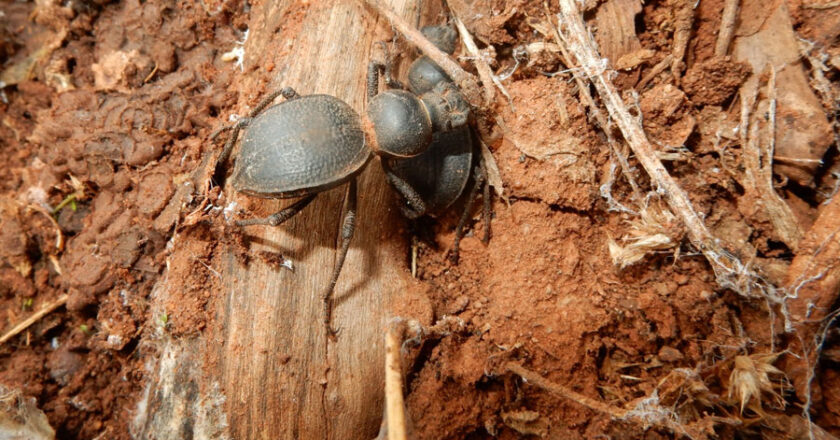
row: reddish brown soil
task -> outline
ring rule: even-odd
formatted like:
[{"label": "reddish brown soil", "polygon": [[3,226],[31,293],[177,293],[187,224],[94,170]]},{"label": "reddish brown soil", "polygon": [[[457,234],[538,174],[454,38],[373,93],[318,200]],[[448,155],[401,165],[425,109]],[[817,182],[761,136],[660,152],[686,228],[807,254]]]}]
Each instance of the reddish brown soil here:
[{"label": "reddish brown soil", "polygon": [[[5,161],[0,177],[0,332],[67,292],[67,303],[0,346],[0,383],[36,398],[60,438],[129,438],[129,427],[144,379],[146,361],[156,353],[140,343],[140,333],[164,326],[175,339],[207,328],[216,280],[209,262],[215,240],[240,238],[189,216],[213,202],[189,198],[192,172],[205,166],[202,142],[236,100],[225,90],[238,70],[219,56],[236,41],[250,19],[241,2],[129,1],[119,3],[85,2],[76,9],[43,3],[4,3],[0,20],[0,61],[4,67],[21,62],[41,41],[65,31],[63,42],[37,63],[31,76],[3,90],[9,103],[0,103],[0,141]],[[480,220],[462,243],[459,265],[447,261],[458,213],[418,224],[418,295],[428,294],[436,317],[455,316],[466,322],[468,331],[425,342],[408,377],[407,408],[418,438],[516,438],[532,434],[561,438],[675,437],[670,430],[620,421],[522,381],[503,368],[512,360],[552,381],[615,407],[627,407],[654,392],[690,426],[712,426],[705,415],[738,420],[742,425],[717,424],[712,431],[722,438],[776,435],[759,416],[800,415],[796,395],[784,390],[785,408],[770,402],[740,414],[729,381],[735,356],[778,352],[781,320],[773,320],[764,301],[748,300],[719,287],[706,260],[685,242],[681,226],[669,223],[667,232],[681,245],[645,257],[641,262],[620,270],[612,261],[607,243],[627,235],[633,215],[614,211],[600,191],[611,179],[610,149],[577,97],[576,85],[544,74],[562,68],[556,55],[543,53],[503,82],[512,100],[500,97],[491,113],[501,119],[498,139],[490,145],[504,184],[503,199],[494,198],[491,242],[480,243]],[[641,114],[648,137],[665,154],[676,154],[666,164],[717,237],[779,285],[794,253],[773,235],[771,222],[743,194],[738,140],[718,137],[738,124],[737,90],[751,71],[748,65],[712,55],[724,1],[704,0],[697,9],[679,84],[660,74],[624,100]],[[518,44],[543,40],[527,20],[543,16],[542,1],[476,1],[473,8],[491,8],[498,13],[465,21],[481,44],[495,44],[500,71],[514,67],[510,51]],[[679,1],[647,1],[636,23],[638,44],[654,54],[613,80],[624,90],[630,89],[670,52]],[[829,330],[814,384],[813,421],[840,435],[840,332]],[[777,189],[806,230],[837,185],[837,153],[833,150],[809,187],[777,179]],[[823,12],[792,0],[789,5],[796,31],[831,57],[840,57],[840,7]],[[165,259],[177,221],[193,229],[179,245],[190,250],[195,261],[167,274],[190,287],[170,294],[172,315],[151,316],[152,288],[166,270]],[[631,207],[631,187],[619,176],[609,189],[616,201]],[[835,97],[840,66],[829,59],[825,72]],[[671,385],[677,372],[694,369],[696,379]],[[650,182],[631,157],[640,186]],[[74,199],[53,215],[51,211],[74,193]],[[55,246],[59,228],[65,244]]]},{"label": "reddish brown soil", "polygon": [[[168,241],[183,202],[169,203],[200,155],[198,133],[215,125],[213,115],[226,104],[225,83],[231,71],[226,63],[214,64],[215,47],[234,41],[227,11],[211,14],[172,2],[128,2],[101,6],[87,2],[79,11],[57,7],[36,7],[34,3],[5,3],[3,29],[12,32],[6,38],[14,49],[26,44],[24,36],[41,32],[68,30],[67,44],[51,53],[49,60],[69,82],[62,93],[57,93],[52,81],[40,74],[4,90],[10,103],[0,106],[3,123],[0,129],[6,164],[0,172],[3,213],[0,241],[3,251],[1,308],[4,312],[0,327],[7,329],[63,292],[69,293],[66,309],[59,309],[0,347],[0,381],[37,399],[60,438],[125,438],[143,381],[146,350],[137,343],[147,321],[149,293],[162,272]],[[54,216],[65,240],[64,249],[55,249],[56,229],[48,220],[49,211],[77,189],[83,191]],[[118,50],[128,61],[108,66],[94,62]],[[4,60],[9,65],[28,55],[22,48]],[[81,188],[72,187],[71,178],[81,181]]]}]

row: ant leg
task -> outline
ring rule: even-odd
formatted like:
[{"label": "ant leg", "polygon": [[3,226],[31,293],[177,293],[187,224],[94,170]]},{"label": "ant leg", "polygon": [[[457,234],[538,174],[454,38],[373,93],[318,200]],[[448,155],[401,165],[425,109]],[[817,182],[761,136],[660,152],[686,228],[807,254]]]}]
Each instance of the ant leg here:
[{"label": "ant leg", "polygon": [[234,222],[238,226],[263,225],[278,226],[291,218],[299,212],[314,200],[317,194],[311,194],[297,201],[293,204],[267,217],[241,220]]},{"label": "ant leg", "polygon": [[404,87],[401,82],[393,78],[391,74],[393,65],[393,58],[391,55],[386,43],[383,41],[376,43],[382,46],[385,56],[385,60],[383,65],[384,75],[385,80],[386,84],[389,88],[394,88],[403,89]]},{"label": "ant leg", "polygon": [[415,219],[425,214],[427,210],[425,203],[422,198],[410,184],[394,173],[387,164],[387,161],[382,161],[383,167],[385,172],[387,181],[404,199],[406,203],[400,207],[402,214],[409,219]]},{"label": "ant leg", "polygon": [[491,230],[492,206],[491,207],[490,183],[487,177],[486,169],[483,159],[480,163],[480,171],[484,179],[483,196],[483,210],[484,233],[481,241],[486,245],[490,240]]},{"label": "ant leg", "polygon": [[337,333],[331,326],[331,320],[333,305],[333,293],[348,252],[351,240],[354,234],[357,205],[357,185],[355,177],[349,184],[347,192],[347,207],[342,224],[341,233],[341,244],[331,280],[328,289],[322,297],[323,307],[324,324],[326,328],[328,337],[334,338]]},{"label": "ant leg", "polygon": [[379,78],[380,76],[384,76],[385,83],[389,88],[404,89],[403,84],[390,76],[390,69],[389,64],[374,60],[369,63],[368,68],[366,84],[368,101],[378,94]]},{"label": "ant leg", "polygon": [[371,61],[368,65],[368,70],[366,79],[367,99],[369,100],[378,94],[378,89],[380,70],[384,67],[382,63],[377,61]]},{"label": "ant leg", "polygon": [[242,128],[247,126],[253,120],[249,117],[245,117],[239,119],[236,123],[218,130],[211,136],[211,140],[214,140],[222,131],[231,130],[233,131],[226,142],[221,154],[218,158],[214,170],[214,180],[220,181],[224,174],[224,166],[228,161],[234,145]]},{"label": "ant leg", "polygon": [[385,61],[383,62],[374,60],[369,63],[368,68],[366,86],[367,84],[367,98],[370,99],[378,94],[379,76],[384,76],[386,86],[390,88],[404,89],[404,85],[399,81],[392,77],[392,60],[384,42],[377,42],[381,44],[385,53]]},{"label": "ant leg", "polygon": [[459,222],[456,228],[456,233],[451,254],[450,255],[450,260],[453,264],[457,264],[459,257],[459,252],[460,242],[464,234],[463,230],[466,223],[469,218],[477,196],[479,187],[485,183],[486,179],[484,172],[483,167],[480,165],[475,168],[474,175],[475,183],[471,189],[464,207],[464,210],[459,220]]},{"label": "ant leg", "polygon": [[282,95],[287,101],[294,100],[300,98],[300,95],[291,87],[284,87],[284,88],[277,90],[273,92],[267,96],[250,112],[249,117],[254,118],[273,102],[278,96]]},{"label": "ant leg", "polygon": [[215,141],[218,136],[223,132],[233,130],[225,145],[222,152],[217,160],[215,167],[214,177],[221,177],[224,165],[228,160],[234,145],[242,128],[246,127],[250,122],[279,96],[282,95],[288,100],[293,100],[301,97],[292,87],[285,87],[280,90],[273,92],[267,96],[249,113],[248,117],[241,118],[234,123],[216,130],[210,136],[211,141]]},{"label": "ant leg", "polygon": [[[300,96],[292,87],[284,87],[283,89],[273,92],[262,100],[249,114],[249,118],[256,117],[261,112],[275,99],[282,94],[287,100],[293,100],[299,98]],[[210,136],[211,141],[215,141],[218,136],[225,131],[229,131],[235,128],[235,126],[241,124],[238,120],[237,122],[220,128],[214,131]]]}]

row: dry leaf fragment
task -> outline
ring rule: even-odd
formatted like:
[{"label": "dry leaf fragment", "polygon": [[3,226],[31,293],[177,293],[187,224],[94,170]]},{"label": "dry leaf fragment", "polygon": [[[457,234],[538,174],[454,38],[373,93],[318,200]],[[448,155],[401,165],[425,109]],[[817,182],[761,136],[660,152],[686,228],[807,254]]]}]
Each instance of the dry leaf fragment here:
[{"label": "dry leaf fragment", "polygon": [[649,204],[642,209],[639,219],[630,221],[630,228],[627,234],[623,237],[623,241],[628,244],[624,246],[620,245],[610,237],[608,237],[608,247],[613,263],[623,269],[642,260],[649,252],[678,249],[683,233],[677,224],[675,215],[667,209],[657,205]]},{"label": "dry leaf fragment", "polygon": [[729,391],[728,396],[731,402],[735,397],[740,404],[741,415],[747,407],[760,416],[764,416],[762,409],[762,393],[769,394],[775,401],[777,405],[784,406],[784,401],[781,396],[776,390],[780,385],[771,381],[770,375],[784,375],[782,371],[772,365],[778,357],[779,353],[773,354],[755,354],[748,356],[737,356],[734,360],[734,367],[729,378]]},{"label": "dry leaf fragment", "polygon": [[656,52],[650,49],[640,49],[621,56],[618,60],[616,60],[613,67],[617,70],[630,70],[638,66],[651,60],[655,56]]},{"label": "dry leaf fragment", "polygon": [[543,437],[547,435],[548,427],[548,422],[536,411],[523,410],[519,411],[502,412],[502,420],[507,426],[521,434],[528,435],[533,435]]}]

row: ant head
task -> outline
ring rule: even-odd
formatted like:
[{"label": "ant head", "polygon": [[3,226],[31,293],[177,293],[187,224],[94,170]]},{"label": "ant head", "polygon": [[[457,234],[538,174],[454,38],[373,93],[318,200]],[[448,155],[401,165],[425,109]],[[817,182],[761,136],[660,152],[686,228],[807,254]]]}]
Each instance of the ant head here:
[{"label": "ant head", "polygon": [[437,132],[444,132],[459,128],[463,126],[468,122],[469,114],[469,105],[457,87],[453,84],[449,82],[439,82],[434,86],[433,91],[423,94],[421,98],[429,113],[433,128]]},{"label": "ant head", "polygon": [[378,152],[384,155],[403,158],[416,156],[424,152],[432,141],[433,132],[444,132],[459,128],[467,124],[469,116],[469,105],[455,85],[447,82],[441,82],[436,85],[432,91],[421,96],[402,90],[387,90],[372,98],[368,107],[368,118],[373,126]]}]

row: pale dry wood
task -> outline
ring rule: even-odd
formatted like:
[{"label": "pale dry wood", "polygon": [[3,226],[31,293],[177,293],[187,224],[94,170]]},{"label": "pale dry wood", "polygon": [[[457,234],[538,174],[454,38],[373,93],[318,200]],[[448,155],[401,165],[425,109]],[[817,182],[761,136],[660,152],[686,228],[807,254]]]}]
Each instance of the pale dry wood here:
[{"label": "pale dry wood", "polygon": [[739,10],[740,0],[726,0],[722,15],[720,29],[716,43],[714,55],[719,56],[724,56],[726,55],[731,44],[735,33],[737,19]]},{"label": "pale dry wood", "polygon": [[830,2],[823,4],[819,4],[813,3],[805,4],[804,3],[802,7],[807,9],[824,10],[840,7],[840,2],[834,1],[835,2]]},{"label": "pale dry wood", "polygon": [[804,401],[810,398],[809,383],[817,359],[819,344],[819,334],[826,318],[833,312],[831,308],[837,301],[840,290],[840,233],[840,198],[836,194],[827,204],[822,206],[817,219],[802,239],[799,251],[788,269],[786,287],[790,296],[787,305],[795,333],[791,335],[788,349],[799,357],[788,357],[784,370],[792,381],[800,398]]},{"label": "pale dry wood", "polygon": [[[375,160],[360,179],[356,234],[336,289],[333,325],[341,330],[336,342],[330,342],[318,324],[321,313],[319,295],[327,286],[338,246],[344,191],[342,187],[323,195],[283,228],[265,228],[259,233],[282,249],[295,249],[288,255],[296,261],[296,273],[264,267],[243,268],[229,259],[229,304],[225,338],[229,341],[222,357],[227,359],[223,374],[230,401],[247,402],[240,408],[229,407],[231,426],[244,425],[236,438],[249,438],[270,433],[272,438],[358,438],[363,432],[375,433],[381,413],[382,395],[369,390],[381,390],[383,345],[381,337],[390,300],[405,289],[405,272],[396,228],[403,221],[395,212],[382,209],[391,206],[394,197],[386,183],[380,166]],[[293,86],[302,94],[326,93],[341,97],[360,112],[364,111],[364,78],[375,40],[388,36],[374,31],[388,29],[388,23],[353,2],[337,2],[310,7],[296,37],[292,59],[276,61],[287,65],[287,70],[273,79],[273,87]],[[265,27],[253,23],[251,29],[276,29],[280,23],[271,21],[281,6],[267,1],[261,14],[266,18]],[[412,1],[393,1],[391,8],[415,21],[417,3]],[[256,46],[249,49],[257,66],[266,62],[260,58],[272,45]],[[281,369],[275,367],[277,353],[291,357]],[[270,431],[261,426],[267,420],[277,421]],[[237,415],[242,409],[250,411],[244,418]],[[260,314],[267,314],[265,321],[254,320]],[[243,357],[242,347],[252,347]],[[262,351],[275,354],[267,357]]]},{"label": "pale dry wood", "polygon": [[511,372],[525,379],[527,382],[563,398],[571,400],[590,409],[610,416],[615,419],[622,419],[628,416],[628,410],[612,406],[576,392],[566,387],[548,380],[536,373],[527,369],[520,365],[515,363],[508,363],[505,367],[507,371]]},{"label": "pale dry wood", "polygon": [[0,336],[0,344],[4,343],[29,327],[36,322],[67,302],[68,298],[68,294],[64,294],[55,300],[48,303],[36,312],[31,315]]},{"label": "pale dry wood", "polygon": [[639,82],[636,86],[636,89],[640,91],[644,89],[646,85],[669,67],[672,66],[674,57],[669,54],[647,72],[643,78]]},{"label": "pale dry wood", "polygon": [[406,420],[403,393],[403,384],[400,348],[402,344],[403,325],[396,324],[391,326],[385,334],[385,391],[388,440],[406,440]]},{"label": "pale dry wood", "polygon": [[493,73],[488,63],[484,58],[482,53],[478,48],[471,35],[462,22],[453,11],[453,19],[459,32],[462,41],[466,50],[474,60],[474,63],[484,86],[483,89],[484,100],[483,105],[485,107],[489,106],[494,102],[495,98],[494,88],[490,84],[495,84],[510,101],[510,96]]},{"label": "pale dry wood", "polygon": [[742,181],[745,191],[765,213],[773,226],[776,236],[790,248],[795,251],[803,234],[798,221],[790,208],[780,197],[774,188],[773,177],[773,154],[775,145],[776,85],[775,69],[771,67],[766,93],[762,100],[758,100],[759,85],[757,76],[753,76],[741,87],[741,137],[743,153],[742,158],[744,169],[744,175]]},{"label": "pale dry wood", "polygon": [[675,22],[674,39],[672,53],[673,56],[671,68],[673,77],[676,84],[680,83],[681,74],[684,66],[684,60],[691,35],[694,21],[694,9],[695,3],[684,1],[678,3],[677,10],[675,13]]},{"label": "pale dry wood", "polygon": [[601,55],[608,59],[613,67],[623,57],[642,49],[642,45],[636,33],[635,18],[642,10],[642,4],[637,0],[610,0],[600,4],[595,13],[594,24],[598,30],[596,38]]},{"label": "pale dry wood", "polygon": [[[765,5],[761,2],[743,2],[736,37],[732,46],[732,57],[738,61],[745,62],[752,66],[753,75],[760,75],[772,67],[777,71],[777,110],[780,117],[776,120],[775,154],[790,158],[821,160],[834,142],[834,135],[824,107],[809,83],[802,57],[799,40],[795,31],[787,2],[773,2]],[[812,187],[820,162],[800,162],[795,164],[776,163],[773,170],[775,174],[787,177],[803,186]]]},{"label": "pale dry wood", "polygon": [[[210,331],[194,339],[181,339],[162,343],[160,359],[151,374],[151,384],[134,429],[147,437],[170,438],[173,431],[188,422],[193,434],[214,433],[213,438],[373,438],[382,415],[383,333],[391,302],[407,290],[408,272],[403,263],[403,239],[398,230],[404,221],[394,207],[394,195],[386,183],[379,163],[375,158],[360,177],[356,232],[335,291],[333,325],[341,330],[336,341],[329,341],[321,322],[321,293],[327,287],[338,248],[345,189],[341,187],[320,194],[312,204],[280,227],[249,227],[244,232],[254,237],[252,251],[279,253],[294,262],[295,271],[274,268],[257,259],[243,266],[229,249],[220,247],[212,265],[220,275],[222,287]],[[290,0],[254,3],[249,23],[250,37],[245,44],[244,75],[235,85],[240,92],[238,114],[246,114],[263,94],[290,85],[302,95],[325,93],[340,97],[362,114],[365,110],[365,75],[375,41],[389,38],[389,23],[353,1],[313,2],[306,5]],[[273,212],[291,201],[264,200],[257,203],[226,187],[224,203],[261,207],[249,216]],[[392,0],[389,7],[413,23],[419,13],[417,0]],[[259,83],[270,74],[261,67],[274,64],[268,86]],[[189,252],[190,243],[179,243],[175,252]],[[157,302],[164,302],[166,286],[160,287]],[[173,264],[188,264],[189,258],[173,258]]]}]

